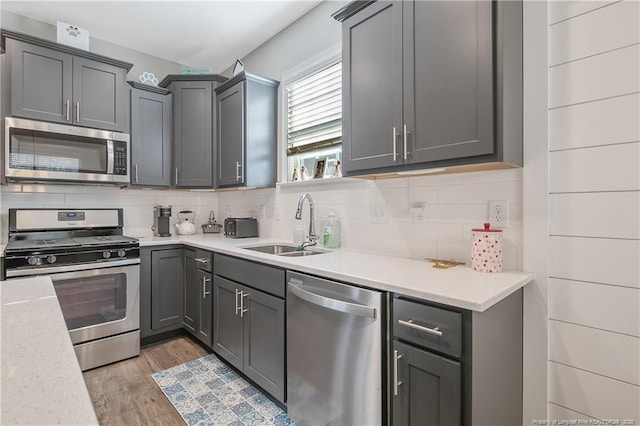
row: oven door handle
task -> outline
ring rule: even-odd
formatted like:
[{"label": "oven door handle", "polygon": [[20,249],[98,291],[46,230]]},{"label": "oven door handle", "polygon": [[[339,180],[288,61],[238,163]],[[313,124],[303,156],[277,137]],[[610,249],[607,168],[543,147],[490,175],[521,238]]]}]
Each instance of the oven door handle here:
[{"label": "oven door handle", "polygon": [[35,268],[11,270],[7,270],[6,273],[7,278],[33,276],[59,273],[72,272],[101,269],[115,267],[140,264],[140,258],[136,258],[134,259],[126,259],[114,261],[92,263],[72,265],[57,266],[42,268]]}]

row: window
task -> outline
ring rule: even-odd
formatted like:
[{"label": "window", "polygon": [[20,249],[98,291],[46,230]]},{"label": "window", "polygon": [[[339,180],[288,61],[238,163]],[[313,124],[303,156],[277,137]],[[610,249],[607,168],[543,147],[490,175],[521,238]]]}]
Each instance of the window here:
[{"label": "window", "polygon": [[310,179],[313,174],[315,161],[326,159],[324,178],[332,175],[337,162],[341,158],[342,140],[342,71],[341,62],[334,62],[327,66],[292,82],[286,86],[287,118],[287,134],[288,180],[293,180],[294,168],[300,174],[303,165],[306,170],[305,174]]}]

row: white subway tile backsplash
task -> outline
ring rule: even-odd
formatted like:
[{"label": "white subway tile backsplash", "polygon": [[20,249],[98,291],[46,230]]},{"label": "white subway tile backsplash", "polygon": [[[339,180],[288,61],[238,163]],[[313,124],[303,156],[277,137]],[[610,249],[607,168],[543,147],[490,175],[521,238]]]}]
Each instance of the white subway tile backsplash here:
[{"label": "white subway tile backsplash", "polygon": [[605,98],[630,94],[640,91],[640,80],[638,76],[640,72],[640,44],[628,47],[550,68],[549,75],[549,107],[554,108],[584,102],[593,101]]},{"label": "white subway tile backsplash", "polygon": [[550,208],[550,234],[555,235],[612,238],[640,239],[640,192],[635,191],[631,192],[611,192],[550,194],[549,198]]},{"label": "white subway tile backsplash", "polygon": [[[640,28],[638,24],[640,13],[640,3],[636,0],[626,0],[602,8],[596,11],[578,16],[572,19],[550,26],[548,35],[550,40],[563,40],[563,43],[549,43],[549,62],[550,66],[605,52],[610,50],[640,42]],[[607,28],[607,31],[594,31],[594,28]]]},{"label": "white subway tile backsplash", "polygon": [[522,192],[522,181],[513,181],[509,182],[500,182],[457,185],[439,187],[438,196],[438,204],[464,204],[485,203],[489,200],[508,200],[512,202],[521,202]]},{"label": "white subway tile backsplash", "polygon": [[640,288],[640,240],[634,240],[597,238],[586,238],[551,236],[549,240],[549,273],[551,277],[608,284],[627,287]]},{"label": "white subway tile backsplash", "polygon": [[[550,152],[549,157],[550,183],[550,192],[620,191],[640,190],[640,142],[635,143]],[[603,161],[604,157],[608,161]]]},{"label": "white subway tile backsplash", "polygon": [[552,320],[549,323],[549,354],[550,360],[637,385],[640,385],[640,338]]},{"label": "white subway tile backsplash", "polygon": [[630,288],[551,278],[549,282],[549,318],[581,325],[625,334],[633,336],[640,337],[640,290]]},{"label": "white subway tile backsplash", "polygon": [[559,108],[549,111],[549,150],[571,149],[628,142],[640,141],[640,126],[638,120],[640,116],[640,93],[628,95],[581,104],[563,108]]},{"label": "white subway tile backsplash", "polygon": [[596,374],[553,362],[549,362],[548,378],[549,376],[548,397],[550,402],[566,407],[570,407],[574,410],[598,419],[636,419],[640,418],[640,387]]},{"label": "white subway tile backsplash", "polygon": [[[231,216],[260,216],[261,206],[265,207],[266,218],[259,218],[259,231],[261,236],[291,241],[294,227],[298,222],[294,220],[298,199],[303,192],[311,193],[316,205],[316,226],[319,231],[330,210],[334,211],[342,222],[342,247],[411,258],[440,257],[464,259],[469,256],[469,238],[463,232],[486,222],[488,199],[510,199],[512,229],[509,243],[514,245],[513,255],[509,262],[514,265],[520,265],[519,223],[521,215],[521,169],[499,171],[401,178],[372,181],[355,179],[337,182],[334,186],[325,183],[298,188],[287,186],[270,189],[225,192],[149,191],[134,189],[75,187],[73,191],[66,191],[64,186],[38,186],[30,189],[45,192],[29,194],[21,193],[22,186],[12,187],[16,193],[7,197],[10,187],[2,187],[2,202],[12,204],[25,198],[41,197],[41,204],[51,204],[57,199],[61,206],[72,204],[85,207],[108,206],[121,206],[125,208],[125,232],[138,236],[151,235],[152,209],[154,204],[172,204],[175,224],[179,210],[191,210],[195,212],[197,226],[208,219],[210,209],[214,210],[216,219],[220,222],[227,216],[225,206],[229,206]],[[371,223],[371,205],[380,205],[387,210],[387,222],[382,224]],[[426,218],[421,222],[414,221],[410,208],[415,204],[424,204]],[[308,225],[308,211],[306,205],[301,225],[306,229]],[[440,191],[449,198],[443,202],[438,197]]]},{"label": "white subway tile backsplash", "polygon": [[606,0],[602,1],[596,0],[587,1],[581,0],[552,0],[548,2],[548,22],[550,25],[561,21],[579,16],[615,3],[621,0]]}]

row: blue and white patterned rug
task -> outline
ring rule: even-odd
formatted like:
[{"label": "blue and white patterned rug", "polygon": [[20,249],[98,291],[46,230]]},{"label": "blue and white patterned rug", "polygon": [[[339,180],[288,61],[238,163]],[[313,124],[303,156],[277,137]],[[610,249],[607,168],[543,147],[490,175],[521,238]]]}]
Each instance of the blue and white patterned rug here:
[{"label": "blue and white patterned rug", "polygon": [[208,425],[251,426],[256,425],[295,426],[285,412],[257,389],[221,361],[213,353],[204,357],[153,374],[152,377],[169,400],[188,425]]}]

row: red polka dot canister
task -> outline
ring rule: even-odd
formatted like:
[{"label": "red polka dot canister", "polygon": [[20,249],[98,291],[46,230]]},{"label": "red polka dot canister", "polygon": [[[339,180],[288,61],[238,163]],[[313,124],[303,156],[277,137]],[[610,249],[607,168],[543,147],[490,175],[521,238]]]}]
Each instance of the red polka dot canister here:
[{"label": "red polka dot canister", "polygon": [[490,223],[484,223],[484,229],[472,229],[472,239],[471,262],[472,269],[475,271],[489,273],[498,273],[502,271],[503,265],[503,237],[502,230],[496,229],[490,229]]}]

